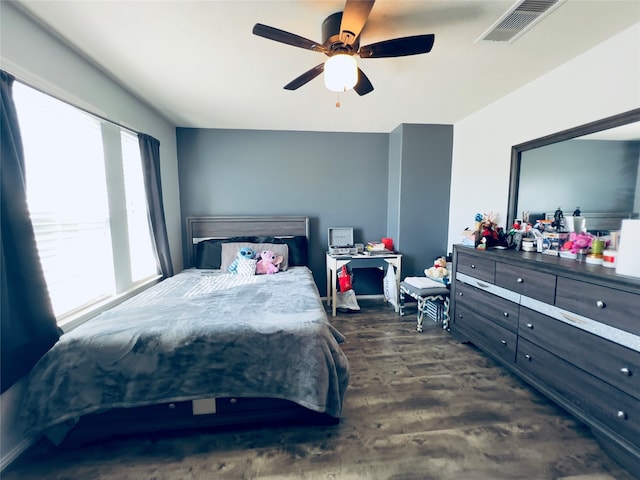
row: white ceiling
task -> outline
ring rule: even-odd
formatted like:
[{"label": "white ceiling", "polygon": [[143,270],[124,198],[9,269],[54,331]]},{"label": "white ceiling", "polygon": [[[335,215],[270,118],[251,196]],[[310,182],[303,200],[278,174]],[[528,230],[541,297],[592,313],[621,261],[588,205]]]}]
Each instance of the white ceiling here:
[{"label": "white ceiling", "polygon": [[376,90],[360,98],[353,90],[340,95],[341,108],[336,108],[336,94],[325,89],[321,76],[295,91],[285,91],[282,86],[327,58],[322,54],[278,43],[251,34],[254,23],[263,23],[322,43],[321,24],[327,16],[344,8],[344,0],[311,1],[129,0],[20,0],[18,4],[178,127],[366,132],[389,132],[402,123],[431,123],[452,124],[640,21],[640,0],[568,0],[512,44],[475,41],[513,5],[515,0],[377,0],[361,37],[361,45],[398,37],[434,32],[436,41],[431,53],[400,58],[357,60]]}]

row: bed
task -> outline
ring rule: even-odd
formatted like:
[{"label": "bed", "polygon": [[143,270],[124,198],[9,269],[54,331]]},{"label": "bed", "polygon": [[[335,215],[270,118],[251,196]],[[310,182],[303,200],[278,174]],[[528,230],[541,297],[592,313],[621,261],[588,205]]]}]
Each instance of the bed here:
[{"label": "bed", "polygon": [[[186,226],[187,249],[186,262],[191,267],[163,281],[63,335],[30,373],[19,419],[27,437],[47,436],[54,444],[75,445],[123,434],[191,428],[297,421],[314,424],[339,422],[349,377],[348,361],[340,346],[346,339],[330,324],[307,262],[308,217],[189,217]],[[291,252],[281,272],[269,275],[235,275],[226,272],[224,255],[247,243]]]}]

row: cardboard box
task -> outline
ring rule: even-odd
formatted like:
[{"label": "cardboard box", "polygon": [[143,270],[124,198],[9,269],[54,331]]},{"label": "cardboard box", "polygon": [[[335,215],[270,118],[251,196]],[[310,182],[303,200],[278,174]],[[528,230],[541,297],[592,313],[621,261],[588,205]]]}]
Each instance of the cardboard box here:
[{"label": "cardboard box", "polygon": [[462,233],[462,244],[466,246],[473,246],[473,247],[477,246],[480,241],[481,236],[479,231],[469,230],[471,229],[465,229]]},{"label": "cardboard box", "polygon": [[541,251],[543,253],[557,256],[563,244],[567,241],[569,237],[569,233],[549,232],[543,232]]}]

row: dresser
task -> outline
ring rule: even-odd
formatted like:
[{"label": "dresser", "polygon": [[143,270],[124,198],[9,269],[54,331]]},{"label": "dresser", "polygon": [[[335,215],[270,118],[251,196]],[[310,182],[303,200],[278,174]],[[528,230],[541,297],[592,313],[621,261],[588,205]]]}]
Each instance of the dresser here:
[{"label": "dresser", "polygon": [[616,274],[616,270],[537,253],[508,250],[479,250],[463,246],[454,246],[450,325],[451,335],[462,341],[469,341],[589,426],[608,453],[634,475],[640,478],[640,279]]}]

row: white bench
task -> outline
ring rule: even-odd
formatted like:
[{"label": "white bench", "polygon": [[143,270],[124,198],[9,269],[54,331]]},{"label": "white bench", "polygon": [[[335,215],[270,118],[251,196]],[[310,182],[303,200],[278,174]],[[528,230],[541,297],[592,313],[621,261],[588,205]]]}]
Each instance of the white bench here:
[{"label": "white bench", "polygon": [[430,306],[428,302],[442,302],[442,315],[436,315],[436,321],[441,322],[443,328],[448,330],[449,324],[449,290],[444,282],[440,282],[426,277],[406,277],[400,284],[400,307],[399,312],[402,317],[405,313],[405,296],[407,295],[416,300],[418,309],[417,316],[417,331],[422,333],[424,316]]}]

